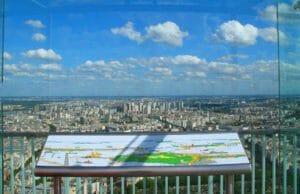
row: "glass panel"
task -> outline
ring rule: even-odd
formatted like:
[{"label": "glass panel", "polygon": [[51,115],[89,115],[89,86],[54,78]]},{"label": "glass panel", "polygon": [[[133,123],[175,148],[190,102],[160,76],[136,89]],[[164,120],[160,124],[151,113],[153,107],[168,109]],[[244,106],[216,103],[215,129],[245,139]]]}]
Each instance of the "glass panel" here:
[{"label": "glass panel", "polygon": [[1,55],[0,62],[0,166],[0,194],[4,193],[3,192],[3,170],[4,172],[3,165],[2,165],[4,160],[3,149],[3,113],[2,98],[1,91],[2,93],[3,78],[4,80],[3,74],[3,70],[4,58],[6,57],[6,53],[4,51],[4,44],[3,40],[4,35],[3,33],[4,25],[3,27],[4,17],[4,0],[3,0],[1,1],[0,2],[0,8],[1,12],[0,19],[0,51]]},{"label": "glass panel", "polygon": [[299,58],[300,44],[300,0],[280,0],[278,4],[279,42],[280,81],[280,95],[281,129],[285,134],[281,136],[282,140],[281,144],[282,154],[280,159],[282,166],[280,171],[282,175],[281,184],[282,188],[281,193],[299,193],[299,156],[300,146],[299,142],[300,112],[299,104],[300,100],[299,96],[300,92],[299,83],[300,85],[300,62]]},{"label": "glass panel", "polygon": [[[279,128],[278,98],[280,89],[282,128],[297,128],[298,124],[297,61],[297,44],[292,44],[298,41],[297,25],[299,17],[298,2],[279,2],[279,31],[277,27],[277,9],[275,0],[242,0],[238,1],[226,0],[201,1],[195,0],[118,0],[114,1],[80,0],[11,0],[6,2],[5,22],[4,83],[1,87],[0,95],[4,106],[4,129],[9,137],[16,133],[22,137],[6,138],[5,143],[6,160],[4,166],[5,175],[12,177],[11,181],[4,182],[6,191],[19,193],[23,191],[31,193],[36,187],[39,191],[50,192],[51,186],[49,179],[37,179],[34,185],[34,178],[23,174],[32,173],[31,152],[36,152],[37,159],[48,132],[98,132],[156,132],[211,131],[240,131],[250,159],[255,155],[252,185],[250,175],[242,176],[242,184],[238,175],[235,179],[235,188],[242,191],[263,193],[272,189],[268,180],[273,172],[272,176],[279,179],[277,167],[294,162],[294,157],[283,161],[281,145],[278,141],[278,136],[263,135],[257,132],[255,136],[249,135],[253,132],[261,130],[265,133]],[[188,189],[193,193],[199,190],[208,191],[208,177],[170,177],[166,190],[180,193]],[[72,190],[84,188],[90,182],[89,191],[96,186],[105,191],[117,189],[115,184],[121,181],[117,177],[109,187],[110,179],[102,178],[94,179],[66,179]],[[139,193],[144,186],[144,191],[163,190],[163,178],[149,177],[145,183],[139,178],[132,180],[136,186],[125,180],[122,190],[131,191],[134,187]],[[285,153],[294,153],[297,137],[287,136]],[[283,179],[273,182],[276,191],[282,185]],[[271,161],[271,152],[275,153],[281,162]],[[210,191],[219,192],[219,188],[210,183]],[[214,181],[209,180],[215,184],[220,182],[220,176],[214,176]],[[287,173],[287,184],[292,185],[293,181]],[[25,166],[19,165],[18,158],[23,158]],[[32,143],[31,132],[38,136]],[[293,167],[286,165],[287,171]],[[280,72],[278,72],[278,62],[280,63]],[[279,85],[279,74],[282,81]],[[278,60],[278,47],[280,56]]]},{"label": "glass panel", "polygon": [[299,43],[300,37],[299,33],[300,29],[299,25],[300,23],[300,12],[299,1],[295,1],[281,0],[279,3],[279,42],[280,64],[281,85],[280,89],[281,95],[282,127],[283,129],[292,128],[299,128],[299,102],[300,86],[299,88],[300,79],[299,75],[300,69],[300,63],[298,55],[300,48]]},{"label": "glass panel", "polygon": [[268,21],[268,7],[274,2],[246,1],[237,2],[227,1],[215,1],[211,3],[200,3],[196,1],[116,1],[112,3],[104,1],[22,1],[22,6],[15,0],[7,2],[6,31],[6,52],[10,55],[5,66],[8,81],[4,84],[3,93],[7,96],[18,96],[22,107],[31,109],[26,114],[35,120],[27,127],[32,131],[49,131],[50,125],[58,131],[101,131],[105,129],[109,131],[144,131],[229,130],[276,129],[278,124],[277,119],[278,73],[277,69],[276,23]]}]

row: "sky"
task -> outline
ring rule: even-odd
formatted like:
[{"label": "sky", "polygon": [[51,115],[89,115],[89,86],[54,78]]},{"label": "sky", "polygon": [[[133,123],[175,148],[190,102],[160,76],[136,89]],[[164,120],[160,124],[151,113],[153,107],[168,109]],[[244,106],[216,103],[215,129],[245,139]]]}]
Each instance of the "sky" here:
[{"label": "sky", "polygon": [[[206,1],[199,4],[199,1],[188,0],[171,3],[167,1],[161,1],[163,6],[150,4],[145,1],[133,1],[129,4],[123,5],[121,0],[115,2],[88,0],[55,0],[51,1],[25,0],[11,0],[6,3],[4,69],[4,82],[1,87],[1,96],[131,96],[178,95],[277,95],[279,90],[277,44],[276,11],[275,2],[270,0],[262,1]],[[279,10],[283,14],[279,15],[280,73],[282,77],[281,90],[288,94],[298,92],[298,84],[300,69],[299,58],[297,52],[300,48],[299,28],[295,24],[300,23],[293,16],[299,16],[299,11],[292,8],[295,2],[287,0],[279,3]]]}]

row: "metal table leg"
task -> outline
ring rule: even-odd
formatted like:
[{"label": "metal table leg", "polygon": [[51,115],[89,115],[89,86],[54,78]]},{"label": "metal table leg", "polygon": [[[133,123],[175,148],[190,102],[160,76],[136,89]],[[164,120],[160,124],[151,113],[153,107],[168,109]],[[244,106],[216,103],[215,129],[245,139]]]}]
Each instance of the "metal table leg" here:
[{"label": "metal table leg", "polygon": [[54,190],[54,194],[61,194],[61,177],[53,177],[53,184]]},{"label": "metal table leg", "polygon": [[233,183],[234,176],[230,174],[231,175],[227,175],[227,183],[226,194],[234,194],[234,190]]}]

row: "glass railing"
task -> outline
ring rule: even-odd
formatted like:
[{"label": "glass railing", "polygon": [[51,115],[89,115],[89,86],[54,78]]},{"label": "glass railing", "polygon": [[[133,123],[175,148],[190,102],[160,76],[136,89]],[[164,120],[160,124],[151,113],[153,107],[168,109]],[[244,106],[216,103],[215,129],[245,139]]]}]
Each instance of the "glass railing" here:
[{"label": "glass railing", "polygon": [[[234,188],[235,193],[287,193],[297,194],[299,191],[298,185],[299,167],[299,139],[300,133],[296,130],[283,131],[275,130],[264,130],[262,131],[247,131],[239,132],[239,134],[252,166],[252,174],[235,175]],[[153,177],[87,177],[64,177],[62,184],[64,193],[167,193],[225,193],[226,176],[220,175],[212,175],[210,176],[197,176]],[[6,132],[4,135],[4,161],[3,165],[4,177],[4,193],[53,193],[52,177],[35,177],[33,173],[35,165],[47,136],[47,133],[18,133]]]},{"label": "glass railing", "polygon": [[[241,0],[237,1],[227,0],[202,1],[194,0],[119,0],[115,1],[75,0],[12,0],[8,1],[0,0],[0,37],[1,41],[0,94],[1,111],[0,124],[1,128],[0,187],[0,193],[52,193],[52,177],[35,177],[33,173],[39,155],[49,133],[56,132],[142,132],[227,131],[238,131],[252,166],[252,174],[236,175],[234,185],[236,193],[271,193],[296,194],[300,192],[299,184],[300,83],[299,53],[300,49],[299,25],[300,5],[299,0]],[[209,176],[141,177],[63,177],[63,193],[225,193],[226,176],[220,175]]]}]

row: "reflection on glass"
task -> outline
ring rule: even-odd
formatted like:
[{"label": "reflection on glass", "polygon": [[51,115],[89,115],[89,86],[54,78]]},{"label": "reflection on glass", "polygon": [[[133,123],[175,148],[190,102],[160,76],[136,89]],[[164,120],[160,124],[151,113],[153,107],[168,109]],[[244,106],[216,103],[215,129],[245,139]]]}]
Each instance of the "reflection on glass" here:
[{"label": "reflection on glass", "polygon": [[[220,2],[200,3],[196,1],[180,1],[172,3],[166,1],[151,3],[145,1],[117,2],[113,3],[90,1],[84,2],[56,0],[49,3],[41,1],[29,1],[20,7],[15,1],[7,2],[6,33],[6,43],[5,82],[2,94],[5,98],[6,125],[5,129],[9,131],[55,131],[59,132],[66,131],[184,131],[271,129],[277,128],[277,106],[278,86],[276,11],[273,1],[261,3],[248,1],[236,2],[229,1],[222,7]],[[288,38],[282,31],[281,38]],[[160,11],[163,6],[167,11]]]},{"label": "reflection on glass", "polygon": [[299,106],[299,96],[300,92],[299,83],[300,79],[299,75],[300,69],[299,53],[300,49],[299,45],[300,41],[299,30],[300,30],[299,26],[300,22],[299,1],[291,1],[281,0],[278,7],[279,21],[279,42],[280,64],[280,86],[281,98],[281,119],[282,123],[281,127],[284,129],[295,128],[299,128],[300,111]]},{"label": "reflection on glass", "polygon": [[[110,132],[160,132],[205,131],[239,131],[248,154],[252,160],[251,147],[257,155],[254,171],[263,173],[263,165],[257,163],[262,157],[266,158],[267,170],[266,180],[271,177],[271,165],[274,173],[275,186],[271,189],[271,184],[267,183],[267,191],[274,189],[281,192],[281,182],[275,177],[281,177],[282,171],[275,171],[286,163],[286,169],[291,171],[296,159],[290,157],[284,161],[281,138],[276,129],[299,128],[300,109],[299,104],[299,57],[300,49],[299,25],[300,3],[296,0],[282,0],[278,3],[274,0],[241,0],[237,1],[227,0],[202,1],[194,0],[119,0],[115,1],[101,0],[10,0],[5,3],[5,42],[3,54],[4,66],[4,82],[1,86],[0,95],[3,104],[4,130],[9,134],[21,133],[20,137],[7,137],[4,141],[4,178],[5,190],[17,193],[33,188],[35,182],[40,192],[46,187],[41,184],[43,180],[38,178],[33,182],[31,176],[24,176],[28,172],[32,173],[32,153],[38,154],[41,150],[48,132],[86,133],[91,132],[103,133]],[[296,135],[285,137],[285,153],[296,153],[297,149]],[[256,172],[256,183],[252,183],[246,176],[246,188],[253,184],[254,191],[261,193],[262,175]],[[24,138],[29,132],[35,133],[40,138]],[[287,182],[291,186],[293,180],[289,175]],[[94,183],[106,185],[97,178]],[[71,180],[70,185],[74,188],[75,181]],[[26,168],[21,170],[22,161]],[[280,115],[282,125],[278,126]],[[273,136],[264,135],[270,132]]]}]

